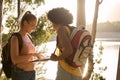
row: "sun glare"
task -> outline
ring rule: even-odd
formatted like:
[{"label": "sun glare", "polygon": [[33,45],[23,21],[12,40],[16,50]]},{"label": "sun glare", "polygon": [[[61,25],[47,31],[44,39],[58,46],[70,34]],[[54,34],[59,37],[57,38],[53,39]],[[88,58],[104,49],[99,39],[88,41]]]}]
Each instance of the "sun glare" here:
[{"label": "sun glare", "polygon": [[90,0],[92,1],[86,0],[85,5],[85,11],[86,15],[85,13],[86,17],[86,23],[91,23],[93,20],[94,10],[95,4],[95,0]]},{"label": "sun glare", "polygon": [[[120,15],[120,10],[118,10],[120,4],[120,0],[102,0],[104,1],[100,4],[99,9],[98,18],[98,22],[114,21],[120,21],[120,17],[119,19],[120,16],[119,13]],[[77,10],[76,12],[77,8],[77,0],[61,0],[63,1],[55,0],[45,0],[45,5],[43,5],[39,7],[35,10],[35,13],[38,13],[34,15],[38,16],[36,17],[39,17],[43,14],[49,11],[50,9],[58,7],[63,7],[69,10],[70,10],[70,11],[72,14],[74,18],[73,20],[73,24],[71,25],[76,25],[76,20]],[[85,0],[85,8],[86,22],[87,24],[91,24],[93,22],[94,12],[96,0]],[[32,9],[28,7],[27,10]]]},{"label": "sun glare", "polygon": [[[69,10],[70,12],[70,14],[71,12],[74,18],[73,23],[75,26],[76,22],[76,9],[77,5],[76,7],[76,1],[72,0],[62,0],[64,1],[53,0],[49,1],[51,0],[45,0],[45,5],[39,7],[34,11],[37,12],[37,17],[39,17],[43,14],[54,8],[59,7],[63,7]],[[71,6],[71,4],[72,4],[72,5]]]},{"label": "sun glare", "polygon": [[[120,20],[118,17],[120,16],[118,16],[120,12],[120,10],[118,13],[117,9],[115,10],[113,10],[113,7],[117,5],[115,4],[120,4],[120,0],[113,0],[115,1],[111,0],[103,0],[102,4],[99,6],[98,21],[98,22],[113,21]],[[39,14],[43,14],[41,13],[46,12],[51,9],[57,7],[64,7],[68,9],[72,13],[74,18],[73,23],[74,26],[76,23],[76,16],[77,12],[76,14],[77,10],[76,12],[77,8],[77,0],[64,0],[60,1],[56,0],[50,0],[52,1],[48,0],[45,0],[45,4],[44,6],[40,6],[37,10]],[[94,14],[95,4],[96,0],[85,0],[85,7],[86,15],[85,13],[86,17],[86,22],[87,24],[91,24],[93,21]],[[113,15],[116,14],[118,15]]]},{"label": "sun glare", "polygon": [[[77,24],[76,23],[76,16],[77,12],[76,14],[77,10],[76,12],[77,8],[77,0],[60,0],[62,1],[56,0],[45,0],[45,4],[44,6],[40,6],[37,10],[37,11],[40,17],[44,12],[46,12],[53,8],[58,7],[63,7],[69,10],[70,10],[70,11],[73,15],[74,19],[73,21],[73,25]],[[114,10],[112,10],[115,5],[116,7],[116,4],[120,4],[120,0],[103,0],[102,4],[99,6],[98,22],[112,21],[116,20],[120,20],[120,18],[119,18],[120,16],[117,17],[113,17],[116,16],[118,15],[115,15],[116,12],[117,14],[120,13],[120,10],[118,13],[117,9],[115,13]],[[91,24],[93,20],[95,5],[96,0],[86,0],[85,5],[86,9],[85,7],[86,15],[86,22],[87,24]],[[56,74],[57,66],[57,64],[52,62],[49,62],[45,65],[47,66],[51,66],[47,68],[49,69],[48,70],[45,76],[46,77],[51,78],[52,75],[52,78],[55,78]],[[55,69],[56,70],[51,69],[51,67]],[[52,50],[51,52],[55,50],[50,49]],[[51,47],[52,49],[51,45],[49,48]],[[112,15],[114,14],[114,16]]]}]

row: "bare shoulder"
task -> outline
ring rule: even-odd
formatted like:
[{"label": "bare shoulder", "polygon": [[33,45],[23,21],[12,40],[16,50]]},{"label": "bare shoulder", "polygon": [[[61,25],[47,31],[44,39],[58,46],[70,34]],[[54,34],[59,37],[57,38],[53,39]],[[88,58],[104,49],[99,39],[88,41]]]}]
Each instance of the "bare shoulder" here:
[{"label": "bare shoulder", "polygon": [[11,41],[15,43],[18,42],[18,38],[14,35],[11,37]]},{"label": "bare shoulder", "polygon": [[67,32],[66,28],[64,27],[66,26],[61,26],[63,27],[60,27],[58,31],[57,30],[58,35],[65,35]]},{"label": "bare shoulder", "polygon": [[57,34],[58,34],[58,38],[61,44],[65,47],[70,46],[70,40],[65,26],[64,26],[60,28],[59,29],[59,30]]}]

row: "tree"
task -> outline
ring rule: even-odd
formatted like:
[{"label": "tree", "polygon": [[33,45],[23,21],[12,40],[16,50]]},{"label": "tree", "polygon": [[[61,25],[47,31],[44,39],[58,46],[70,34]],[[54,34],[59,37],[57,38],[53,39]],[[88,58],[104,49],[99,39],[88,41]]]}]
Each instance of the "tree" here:
[{"label": "tree", "polygon": [[[1,33],[2,21],[2,12],[3,4],[3,0],[0,0],[0,44],[2,44],[2,42],[1,37],[2,39]],[[2,70],[0,70],[0,77],[2,73]],[[0,54],[1,52],[1,45],[0,47]]]},{"label": "tree", "polygon": [[20,0],[18,0],[18,11],[17,9],[18,13],[17,18],[19,18],[20,14]]},{"label": "tree", "polygon": [[81,25],[86,25],[85,12],[85,0],[77,0],[77,24],[76,22],[77,26],[78,27]]},{"label": "tree", "polygon": [[[36,5],[35,4],[38,6],[42,4],[43,3],[44,4],[45,3],[44,0],[34,0],[34,3],[33,0],[24,0],[21,2],[24,2],[30,5],[32,4]],[[17,8],[18,12],[18,17],[16,18],[19,18],[20,14],[21,10],[20,12],[20,8],[21,4],[20,6],[21,1],[19,0],[18,1],[18,10]]]},{"label": "tree", "polygon": [[[51,24],[48,20],[47,22],[47,18],[45,16],[47,15],[45,15],[41,16],[38,20],[38,22],[37,29],[32,33],[31,34],[33,38],[33,42],[34,42],[36,46],[42,44],[40,43],[47,42],[50,38],[51,36],[54,32],[52,28],[51,29]],[[18,28],[18,24],[17,20],[19,16],[16,17],[15,15],[10,15],[9,13],[9,17],[8,15],[5,25],[7,27],[11,30],[10,31],[8,34],[2,34],[3,38],[2,36],[2,42],[3,40],[2,45],[4,45],[8,40],[8,39],[12,33],[16,31]],[[3,15],[5,15],[8,13],[6,12],[13,10],[15,7],[15,5],[10,6],[12,5],[10,4],[13,2],[10,2],[10,3],[5,0],[5,4],[3,4],[8,6],[5,6],[4,11],[4,13],[7,13]],[[41,3],[39,2],[44,0],[36,0],[35,1],[36,4],[32,4],[35,5],[34,9],[35,7],[36,9],[37,5],[38,5]],[[29,4],[33,2],[31,1],[33,0],[24,0],[27,1]],[[9,1],[13,1],[11,0],[7,0]],[[19,1],[19,5],[20,7],[20,3]],[[18,10],[22,10],[24,9],[20,9]],[[3,71],[1,70],[0,70],[1,72]],[[28,5],[28,4],[24,4],[27,5]],[[9,5],[10,7],[8,7]],[[19,13],[18,15],[20,15]],[[37,39],[36,37],[37,35]],[[1,77],[1,73],[0,75]]]},{"label": "tree", "polygon": [[119,50],[118,62],[117,75],[116,80],[120,80],[120,47]]},{"label": "tree", "polygon": [[[104,0],[96,0],[95,9],[93,22],[92,27],[92,35],[91,33],[92,37],[92,45],[94,48],[95,37],[96,35],[97,23],[98,16],[99,6],[102,2]],[[93,72],[92,80],[94,80],[93,77],[96,76],[98,76],[94,78],[97,79],[95,78],[99,79],[98,78],[101,80],[105,80],[100,74],[94,73]],[[101,71],[105,71],[106,70],[106,66],[105,68]],[[100,49],[102,52],[103,48],[102,50],[103,47],[101,47]],[[100,61],[101,63],[101,60]]]},{"label": "tree", "polygon": [[[3,0],[0,0],[0,28],[2,25],[2,12],[3,4]],[[1,32],[1,27],[0,30]]]},{"label": "tree", "polygon": [[95,56],[94,59],[94,64],[95,68],[92,75],[90,80],[107,80],[103,77],[102,73],[107,70],[107,66],[100,66],[100,65],[102,62],[102,57],[104,50],[104,45],[103,47],[102,42],[101,40],[99,46],[98,44],[94,45],[96,46],[94,47],[97,52],[93,55]]},{"label": "tree", "polygon": [[94,17],[92,25],[92,45],[94,45],[96,33],[97,26],[97,22],[98,16],[99,6],[102,2],[104,0],[96,0],[95,8]]},{"label": "tree", "polygon": [[[85,14],[85,0],[77,0],[77,27],[81,25],[86,25]],[[96,32],[97,21],[98,15],[99,6],[102,2],[104,0],[96,0],[95,8],[94,21],[93,19],[92,30],[92,35],[91,33],[92,37],[92,46],[94,46],[94,44]],[[90,66],[88,71],[91,72],[93,71],[93,65],[95,64],[91,63],[89,64],[92,65],[92,66],[91,68]],[[89,74],[87,73],[85,77],[85,79],[88,79],[89,78],[91,74]],[[90,59],[93,63],[93,59],[94,58]],[[87,62],[89,63],[89,61]]]},{"label": "tree", "polygon": [[[85,12],[85,0],[77,0],[77,27],[79,27],[81,25],[85,26],[86,25]],[[88,58],[88,64],[89,68],[88,68],[87,72],[84,77],[83,80],[88,80],[90,77],[92,73],[93,69],[93,56],[92,56]]]},{"label": "tree", "polygon": [[[20,1],[22,0],[17,0],[16,2],[15,1],[13,6],[12,3],[13,5],[13,0],[4,0],[4,5],[5,5],[3,9],[4,9],[4,13],[3,11],[4,15],[9,15],[7,21],[6,19],[5,27],[8,27],[10,29],[9,34],[10,35],[3,34],[3,37],[7,36],[6,37],[4,41],[6,41],[2,43],[5,44],[7,40],[13,32],[19,29],[18,24],[18,19],[20,15],[21,12],[24,11],[24,8],[20,7],[20,4],[21,2],[25,4],[25,6],[32,5],[37,5],[33,8],[35,9],[38,8],[36,7],[40,5],[45,2],[43,1],[45,0],[33,0],[35,1],[31,0],[24,0]],[[11,15],[7,13],[12,12],[16,10],[14,9],[18,9],[17,10],[16,13],[18,13],[16,18],[15,15]],[[18,5],[18,8],[15,8],[17,7],[14,5]],[[19,3],[16,3],[17,1]]]},{"label": "tree", "polygon": [[[48,21],[45,14],[44,14],[38,19],[38,23],[37,27],[35,31],[31,33],[33,40],[33,41],[36,46],[42,44],[40,43],[45,43],[46,42],[50,39],[51,35],[55,34],[54,33],[54,30],[50,27],[52,27],[52,23],[51,25],[50,21]],[[36,39],[36,37],[37,37],[37,38]]]}]

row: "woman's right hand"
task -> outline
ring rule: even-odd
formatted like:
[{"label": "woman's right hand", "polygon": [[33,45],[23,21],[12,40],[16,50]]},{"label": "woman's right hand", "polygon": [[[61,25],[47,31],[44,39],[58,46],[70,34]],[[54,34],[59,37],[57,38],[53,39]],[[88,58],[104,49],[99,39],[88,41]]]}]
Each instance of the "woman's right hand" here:
[{"label": "woman's right hand", "polygon": [[53,53],[52,55],[51,53],[50,60],[57,61],[58,60],[58,56]]}]

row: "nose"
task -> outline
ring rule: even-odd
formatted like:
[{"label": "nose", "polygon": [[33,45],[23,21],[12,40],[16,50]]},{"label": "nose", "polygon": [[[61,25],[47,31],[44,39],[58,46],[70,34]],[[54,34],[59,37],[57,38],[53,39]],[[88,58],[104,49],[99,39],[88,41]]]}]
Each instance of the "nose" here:
[{"label": "nose", "polygon": [[36,29],[36,26],[34,26],[33,29]]}]

